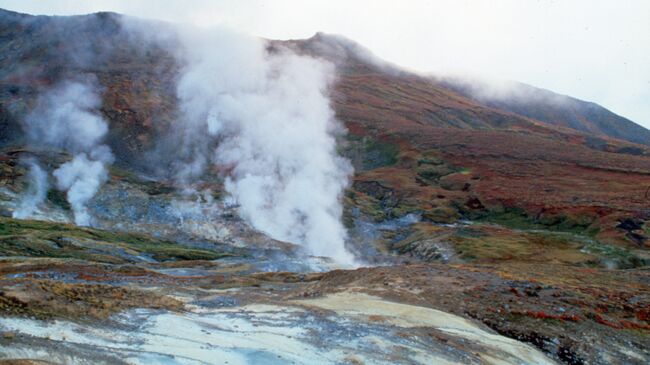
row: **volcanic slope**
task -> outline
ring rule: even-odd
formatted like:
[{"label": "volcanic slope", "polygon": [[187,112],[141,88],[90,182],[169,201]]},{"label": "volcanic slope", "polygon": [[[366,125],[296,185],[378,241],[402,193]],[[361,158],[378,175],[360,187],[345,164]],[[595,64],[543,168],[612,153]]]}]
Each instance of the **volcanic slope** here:
[{"label": "volcanic slope", "polygon": [[[648,307],[647,269],[650,228],[650,152],[648,147],[612,137],[624,135],[569,125],[555,118],[550,105],[538,104],[542,112],[529,113],[480,100],[436,79],[409,72],[384,62],[344,37],[320,34],[306,40],[268,42],[268,52],[281,52],[284,47],[334,63],[337,75],[331,93],[333,107],[349,133],[340,139],[339,149],[355,166],[353,181],[344,198],[346,208],[344,217],[355,253],[367,262],[402,263],[408,259],[418,264],[336,271],[311,277],[303,272],[256,274],[252,271],[302,271],[290,258],[284,267],[268,251],[292,251],[291,245],[266,239],[236,218],[235,212],[217,210],[181,218],[169,215],[177,188],[150,169],[159,142],[177,118],[176,82],[181,66],[165,47],[125,30],[120,14],[102,13],[71,17],[36,17],[0,10],[0,214],[10,216],[16,199],[28,184],[21,157],[38,156],[48,171],[70,158],[59,151],[33,151],[26,147],[20,121],[35,104],[38,93],[63,80],[93,73],[103,89],[101,112],[109,124],[107,143],[117,156],[110,178],[88,207],[103,226],[91,229],[1,218],[3,248],[1,309],[3,316],[67,319],[77,321],[106,317],[140,306],[160,310],[184,310],[180,297],[201,309],[235,295],[232,306],[251,303],[287,304],[286,299],[317,298],[340,291],[359,291],[373,296],[342,294],[300,305],[328,309],[338,298],[361,298],[374,304],[378,295],[396,302],[445,310],[486,325],[504,335],[533,345],[555,360],[570,363],[647,363]],[[48,331],[40,332],[41,324],[19,320],[0,341],[4,349],[35,346],[36,337],[47,350],[53,346]],[[61,192],[50,190],[47,199],[50,220],[69,221],[70,211]],[[211,172],[204,179],[220,203],[222,182]],[[463,344],[433,331],[427,343]],[[577,109],[577,118],[595,123],[590,114]],[[368,312],[368,321],[383,322],[382,316]],[[22,326],[33,332],[16,336]],[[199,234],[202,247],[191,246]],[[142,302],[149,290],[158,294]],[[240,293],[226,289],[248,287]],[[242,246],[257,241],[259,248]],[[118,289],[134,283],[133,290]],[[347,316],[348,308],[337,308]]]},{"label": "volcanic slope", "polygon": [[[340,71],[334,94],[336,113],[348,126],[350,147],[357,172],[354,187],[380,200],[386,200],[383,205],[393,205],[398,215],[409,210],[418,209],[435,221],[454,221],[460,217],[504,220],[564,229],[589,231],[598,237],[617,243],[645,247],[647,233],[640,229],[650,215],[650,198],[646,195],[650,184],[650,150],[645,146],[585,131],[583,127],[567,128],[571,124],[549,117],[562,111],[552,104],[536,104],[537,109],[545,107],[546,117],[530,118],[542,113],[518,113],[512,108],[500,108],[495,104],[484,104],[459,92],[459,87],[403,70],[379,60],[358,44],[341,37],[320,33],[309,39],[282,43],[302,52],[331,60]],[[589,124],[597,124],[612,113],[601,107],[593,107],[587,112],[575,108],[574,115]],[[613,122],[606,127],[624,132],[622,124]],[[639,229],[625,230],[627,220],[635,222]],[[635,124],[639,137],[648,131]],[[359,150],[366,160],[354,158]],[[536,98],[531,97],[530,103],[536,103]]]}]

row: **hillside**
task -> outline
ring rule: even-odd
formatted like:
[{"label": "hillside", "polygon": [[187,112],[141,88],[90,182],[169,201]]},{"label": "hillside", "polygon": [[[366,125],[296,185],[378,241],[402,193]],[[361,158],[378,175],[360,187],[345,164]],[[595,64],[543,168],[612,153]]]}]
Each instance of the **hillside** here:
[{"label": "hillside", "polygon": [[[237,363],[489,363],[642,364],[648,362],[650,231],[650,132],[600,106],[520,84],[512,97],[487,99],[478,95],[483,85],[419,75],[378,59],[368,50],[344,37],[319,33],[307,40],[264,40],[261,53],[270,62],[271,77],[260,89],[247,62],[259,50],[237,44],[231,49],[247,56],[227,64],[228,54],[192,80],[230,71],[211,86],[226,108],[252,99],[241,114],[203,113],[202,103],[188,104],[182,87],[192,58],[171,25],[109,13],[64,17],[30,16],[0,9],[0,317],[0,360],[22,358],[67,363],[149,363],[153,362],[210,363],[216,356]],[[326,126],[327,145],[350,176],[332,191],[338,205],[324,210],[338,212],[345,230],[345,249],[354,255],[357,267],[342,265],[331,256],[307,252],[304,245],[260,228],[239,203],[230,197],[239,166],[226,158],[248,146],[244,163],[262,161],[240,175],[247,177],[259,170],[305,170],[308,177],[318,176],[310,167],[331,164],[325,157],[292,148],[323,142],[291,116],[321,108],[313,100],[324,102],[345,129]],[[18,217],[22,198],[35,188],[33,161],[51,182],[63,166],[102,149],[70,148],[72,137],[54,144],[30,138],[31,122],[44,122],[46,132],[56,127],[56,115],[31,113],[62,99],[41,97],[69,79],[97,85],[98,97],[83,105],[107,122],[105,133],[94,137],[112,152],[96,190],[83,207],[92,218],[91,224],[75,224],[77,209],[69,191],[51,183],[41,194],[42,202],[28,217]],[[296,85],[301,75],[332,64],[332,82],[314,95],[274,84],[283,75]],[[317,209],[324,198],[316,177],[282,197]],[[226,123],[251,113],[254,123],[270,115],[293,128],[274,130],[258,123],[244,126]],[[206,128],[193,130],[181,122],[195,114],[209,122]],[[307,161],[306,166],[285,165],[265,155],[277,152],[289,160]],[[199,162],[196,174],[190,152],[199,150],[214,158]],[[326,242],[336,227],[324,224],[314,240]],[[182,140],[186,133],[208,134],[222,132],[212,139]],[[272,195],[279,186],[267,185],[263,195],[246,189],[241,196]],[[309,222],[311,215],[286,208],[297,222]],[[242,139],[241,129],[260,137],[253,142]],[[179,166],[192,171],[181,179],[175,173]],[[199,87],[195,94],[211,94],[213,89]],[[312,138],[302,145],[300,139],[303,132]],[[266,100],[259,90],[275,92]],[[283,203],[264,199],[266,207]]]},{"label": "hillside", "polygon": [[602,135],[644,145],[650,145],[650,131],[637,124],[606,109],[595,103],[587,102],[521,83],[508,83],[495,90],[486,83],[479,80],[467,80],[448,78],[442,78],[437,82],[471,99],[488,106],[504,110],[523,116],[539,120],[552,125],[561,126],[597,135]]},{"label": "hillside", "polygon": [[[500,214],[515,211],[531,221],[552,225],[591,227],[609,240],[623,233],[617,226],[622,219],[648,219],[649,205],[644,193],[650,181],[650,155],[647,147],[555,125],[494,106],[487,106],[456,92],[454,88],[402,70],[374,59],[357,45],[339,37],[319,34],[309,40],[288,42],[303,52],[335,60],[341,70],[334,97],[337,115],[345,122],[351,136],[374,139],[379,145],[370,147],[389,153],[389,146],[396,146],[392,162],[381,161],[356,164],[358,182],[376,181],[386,189],[394,191],[393,204],[401,204],[403,210],[420,209],[431,213],[435,220],[452,221],[460,217]],[[645,238],[629,240],[643,246]],[[426,163],[428,156],[434,156],[431,164]],[[550,106],[548,113],[556,113]]]},{"label": "hillside", "polygon": [[[611,213],[618,218],[644,219],[648,213],[644,194],[649,170],[649,150],[641,146],[568,128],[532,118],[506,108],[487,106],[429,78],[406,72],[378,60],[360,46],[340,37],[319,34],[307,40],[271,43],[295,48],[303,52],[335,62],[340,73],[332,96],[337,117],[344,122],[351,135],[350,151],[359,150],[358,138],[370,138],[371,143],[393,152],[391,168],[416,177],[416,155],[437,154],[451,165],[476,172],[466,190],[447,194],[465,196],[451,201],[434,201],[438,205],[446,208],[464,203],[468,196],[476,196],[492,205],[522,210],[535,219],[543,212],[586,212],[591,222]],[[30,17],[3,11],[0,48],[3,54],[0,79],[1,95],[0,109],[3,143],[12,145],[21,139],[20,115],[25,113],[39,89],[74,74],[92,72],[105,88],[102,109],[110,124],[108,142],[118,156],[118,165],[135,165],[148,169],[147,152],[160,147],[153,144],[157,136],[168,130],[175,114],[174,82],[178,68],[172,57],[156,44],[146,40],[134,41],[134,36],[120,27],[119,15],[107,13],[69,18]],[[412,189],[407,195],[421,196],[428,188],[419,183],[413,188],[393,182],[389,188],[399,190]],[[616,186],[603,187],[602,178],[622,181]],[[499,189],[497,184],[506,179],[512,189]],[[357,161],[358,180],[366,173]],[[382,167],[387,161],[371,162],[367,166]],[[420,209],[431,203],[427,200],[416,203]],[[551,116],[558,112],[550,107],[544,112]],[[608,230],[615,219],[610,217],[604,228]],[[463,215],[463,211],[454,210],[452,217]],[[624,131],[614,123],[608,128]],[[539,171],[555,172],[552,177]],[[513,172],[520,178],[510,179]]]},{"label": "hillside", "polygon": [[[426,77],[417,75],[379,59],[368,50],[350,40],[340,36],[319,33],[310,39],[288,43],[307,53],[324,58],[338,65],[344,75],[352,75],[369,74],[375,71],[386,76],[390,75],[409,83],[409,87],[420,97],[420,102],[426,101],[428,108],[416,104],[410,105],[396,105],[395,112],[400,112],[401,116],[422,124],[467,129],[505,128],[515,125],[526,125],[521,119],[532,119],[553,126],[557,126],[640,144],[650,145],[650,131],[631,121],[617,115],[597,104],[583,101],[524,84],[503,82],[493,87],[481,79],[467,79],[447,77]],[[423,111],[417,114],[403,115],[413,107]],[[490,108],[492,114],[481,114],[478,110],[487,113]]]}]

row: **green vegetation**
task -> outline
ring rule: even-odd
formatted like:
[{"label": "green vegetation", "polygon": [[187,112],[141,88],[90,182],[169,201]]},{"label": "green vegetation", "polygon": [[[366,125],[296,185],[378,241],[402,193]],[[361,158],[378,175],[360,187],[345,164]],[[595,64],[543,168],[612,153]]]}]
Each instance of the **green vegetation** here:
[{"label": "green vegetation", "polygon": [[370,137],[358,137],[350,134],[347,139],[347,146],[339,153],[351,159],[357,168],[364,170],[370,170],[382,167],[395,165],[398,161],[399,153],[399,149],[397,145],[393,144]]},{"label": "green vegetation", "polygon": [[463,258],[470,260],[489,260],[546,261],[555,261],[582,266],[629,268],[641,267],[648,264],[644,259],[639,257],[632,251],[625,248],[601,243],[586,235],[569,232],[542,230],[514,230],[495,227],[491,228],[484,226],[471,226],[462,228],[455,232],[451,240]]},{"label": "green vegetation", "polygon": [[600,243],[588,237],[571,233],[545,230],[527,230],[511,229],[495,224],[478,223],[466,226],[454,227],[445,227],[423,222],[411,226],[407,236],[392,245],[392,249],[402,253],[413,252],[426,260],[435,259],[439,256],[431,254],[447,247],[460,260],[474,263],[515,262],[529,262],[548,263],[552,262],[581,267],[634,268],[648,265],[648,260],[638,256],[633,250]]},{"label": "green vegetation", "polygon": [[616,268],[625,269],[647,266],[650,263],[639,257],[629,250],[621,247],[593,242],[591,242],[583,247],[583,251],[594,254],[600,257],[603,262],[606,266],[611,266]]},{"label": "green vegetation", "polygon": [[425,219],[438,223],[452,223],[458,221],[461,217],[458,211],[453,207],[446,205],[438,206],[423,212],[422,217]]},{"label": "green vegetation", "polygon": [[350,190],[344,200],[345,210],[343,218],[344,225],[349,228],[354,227],[354,221],[352,215],[352,208],[354,207],[359,208],[364,215],[368,216],[376,222],[380,222],[388,218],[386,210],[381,204],[381,201],[363,193]]},{"label": "green vegetation", "polygon": [[439,165],[426,165],[418,169],[417,173],[420,178],[428,182],[438,181],[442,177],[450,174],[455,172],[455,170],[446,165],[443,164]]},{"label": "green vegetation", "polygon": [[366,216],[377,222],[381,222],[389,219],[393,219],[405,216],[407,214],[419,211],[419,207],[405,203],[399,200],[383,199],[379,199],[361,191],[349,190],[346,194],[344,201],[345,210],[343,216],[343,222],[346,227],[352,228],[354,225],[352,214],[352,209],[357,208]]},{"label": "green vegetation", "polygon": [[441,179],[456,173],[467,175],[470,171],[467,169],[454,166],[448,164],[439,156],[439,152],[435,150],[430,150],[422,153],[420,157],[417,161],[417,179],[422,183],[430,185],[437,185],[449,190],[459,190],[452,187],[444,187],[445,183]]},{"label": "green vegetation", "polygon": [[188,247],[168,241],[158,240],[149,236],[140,234],[112,232],[66,224],[29,220],[18,220],[7,218],[0,218],[0,255],[7,256],[53,257],[62,258],[75,258],[91,261],[111,263],[122,263],[138,261],[143,256],[159,261],[188,260],[214,260],[228,255],[222,252]]},{"label": "green vegetation", "polygon": [[47,193],[47,198],[52,204],[61,208],[64,210],[68,211],[72,208],[71,207],[66,197],[66,193],[55,189],[49,189]]},{"label": "green vegetation", "polygon": [[[438,151],[434,150],[429,150],[421,153],[420,157],[417,161],[417,166],[418,174],[425,178],[429,174],[435,175],[435,178],[446,175],[455,171],[452,167],[448,166],[445,162],[439,155]],[[432,171],[428,174],[427,171]]]},{"label": "green vegetation", "polygon": [[424,152],[420,158],[417,162],[418,166],[425,165],[440,165],[444,164],[444,162],[437,154],[437,153],[432,152],[428,151],[430,152]]},{"label": "green vegetation", "polygon": [[367,138],[363,138],[363,144],[364,158],[363,165],[364,169],[368,170],[386,166],[390,166],[396,164],[398,160],[399,148],[395,145],[380,141]]},{"label": "green vegetation", "polygon": [[522,232],[491,226],[472,226],[459,229],[450,239],[462,258],[471,261],[500,261],[505,260],[528,261],[560,261],[566,263],[586,263],[594,258],[581,252],[582,240],[576,240],[570,234],[547,232]]},{"label": "green vegetation", "polygon": [[478,238],[460,237],[454,236],[452,240],[454,247],[462,259],[472,261],[478,260],[482,261],[505,260],[520,259],[523,257],[530,256],[532,253],[525,239],[521,237],[491,237]]},{"label": "green vegetation", "polygon": [[526,213],[523,209],[515,208],[506,208],[503,210],[491,210],[483,212],[478,217],[470,217],[479,221],[498,224],[512,229],[531,230],[547,230],[585,235],[593,238],[600,230],[596,227],[591,227],[592,221],[590,217],[584,216],[570,216],[563,214],[541,216],[537,218]]}]

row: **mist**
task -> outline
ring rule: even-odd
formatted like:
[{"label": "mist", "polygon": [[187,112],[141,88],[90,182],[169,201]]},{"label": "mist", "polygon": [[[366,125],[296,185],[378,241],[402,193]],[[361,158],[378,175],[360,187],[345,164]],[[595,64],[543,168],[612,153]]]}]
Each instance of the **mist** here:
[{"label": "mist", "polygon": [[179,33],[181,48],[174,53],[183,65],[176,90],[179,101],[179,118],[173,132],[179,141],[178,161],[175,166],[177,180],[188,184],[200,178],[207,168],[216,168],[222,175],[228,202],[238,207],[239,215],[254,227],[275,239],[299,244],[311,255],[331,257],[341,263],[352,264],[353,256],[345,249],[346,231],[341,222],[342,210],[341,198],[352,171],[351,164],[336,153],[336,138],[345,132],[335,117],[329,101],[328,90],[333,80],[334,67],[324,61],[297,55],[286,49],[268,51],[266,41],[224,28],[207,30],[184,28]]},{"label": "mist", "polygon": [[33,158],[29,158],[22,161],[28,168],[27,178],[29,183],[27,190],[23,193],[17,206],[12,215],[13,218],[24,219],[32,217],[38,208],[38,206],[44,202],[46,198],[49,185],[47,172],[43,170],[36,160]]},{"label": "mist", "polygon": [[[204,25],[225,24],[268,39],[288,39],[307,38],[319,31],[342,34],[367,46],[381,58],[420,72],[470,74],[494,79],[515,80],[598,103],[650,129],[650,89],[648,85],[650,78],[650,34],[647,30],[650,1],[630,0],[625,2],[577,0],[573,1],[534,1],[502,0],[496,4],[489,2],[442,0],[429,1],[419,0],[410,1],[408,6],[396,7],[392,1],[354,2],[338,0],[301,2],[278,0],[273,2],[224,0],[220,1],[192,0],[181,2],[163,2],[115,0],[97,0],[90,2],[52,2],[21,0],[4,0],[5,5],[13,10],[42,14],[78,14],[109,10],[137,16]],[[364,14],[363,21],[359,20],[359,14]]]},{"label": "mist", "polygon": [[[75,224],[82,226],[92,225],[92,220],[85,205],[97,192],[103,183],[107,181],[108,175],[106,166],[113,163],[114,158],[109,147],[101,143],[108,130],[108,123],[97,113],[102,101],[96,83],[92,77],[82,80],[68,80],[55,85],[40,94],[33,109],[25,119],[23,127],[32,146],[37,144],[60,149],[74,155],[73,159],[63,164],[53,172],[57,188],[66,192],[67,199],[73,209]],[[38,181],[32,180],[37,187]]]},{"label": "mist", "polygon": [[[151,150],[143,152],[151,171],[162,172],[158,177],[166,179],[170,177],[183,199],[192,200],[198,191],[211,196],[205,187],[217,182],[225,191],[223,204],[234,207],[240,216],[254,228],[274,239],[298,244],[309,255],[332,257],[338,263],[353,264],[354,258],[345,248],[347,233],[342,223],[342,195],[353,172],[350,163],[337,153],[337,140],[346,132],[330,105],[329,91],[335,76],[335,66],[326,61],[297,54],[291,50],[272,47],[265,40],[224,27],[204,29],[122,17],[119,37],[136,42],[150,42],[173,56],[179,68],[173,68],[178,103],[171,124],[161,127]],[[29,143],[63,151],[73,157],[52,172],[52,183],[58,189],[65,192],[77,225],[94,226],[88,203],[109,179],[108,167],[115,160],[112,152],[104,141],[110,127],[99,111],[102,104],[102,89],[89,67],[72,78],[61,74],[62,81],[43,89],[23,122],[23,129]],[[110,43],[82,52],[81,58],[98,62],[111,55]],[[200,209],[214,210],[214,202],[210,202]],[[179,200],[177,207],[187,206]],[[213,181],[216,174],[220,181]]]},{"label": "mist", "polygon": [[75,224],[81,226],[87,226],[91,225],[91,217],[86,207],[86,203],[97,193],[102,184],[108,180],[108,172],[102,159],[94,159],[84,153],[80,153],[73,158],[73,160],[62,165],[58,169],[53,172],[56,182],[57,188],[67,192],[66,197],[72,208],[74,213]]}]

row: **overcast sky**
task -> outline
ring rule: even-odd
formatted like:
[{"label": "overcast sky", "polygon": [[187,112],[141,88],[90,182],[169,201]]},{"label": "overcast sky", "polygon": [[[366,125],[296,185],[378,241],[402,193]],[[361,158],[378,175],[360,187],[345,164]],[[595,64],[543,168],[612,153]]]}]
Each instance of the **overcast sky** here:
[{"label": "overcast sky", "polygon": [[582,99],[596,102],[650,129],[650,0],[566,0],[558,1],[532,0],[366,1],[342,0],[311,1],[307,0],[252,1],[238,0],[155,0],[93,0],[77,1],[55,0],[0,0],[0,7],[33,14],[79,14],[105,10],[145,17],[205,25],[226,24],[252,34],[275,39],[306,38],[318,31],[342,34],[364,45],[380,57],[402,66],[419,71],[438,74],[464,74],[524,82]]}]

